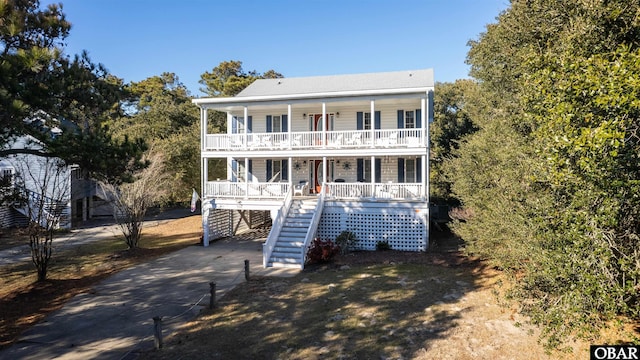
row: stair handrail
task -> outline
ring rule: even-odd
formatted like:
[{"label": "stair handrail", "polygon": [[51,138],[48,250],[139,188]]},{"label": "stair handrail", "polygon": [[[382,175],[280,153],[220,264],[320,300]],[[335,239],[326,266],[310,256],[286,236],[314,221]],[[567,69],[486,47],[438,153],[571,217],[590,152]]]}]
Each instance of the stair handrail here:
[{"label": "stair handrail", "polygon": [[[56,200],[45,195],[40,194],[32,190],[24,188],[23,191],[26,193],[25,198],[26,202],[20,206],[14,206],[15,209],[35,222],[39,225],[44,228],[50,227],[57,228],[61,227],[61,220],[67,210],[64,203]],[[59,208],[62,210],[57,210]]]},{"label": "stair handrail", "polygon": [[293,197],[293,187],[289,187],[289,188],[285,197],[283,206],[279,209],[275,219],[274,220],[270,231],[266,241],[263,244],[263,267],[267,267],[270,258],[272,254],[281,231],[288,214],[290,208],[292,203]]},{"label": "stair handrail", "polygon": [[317,229],[322,213],[324,205],[326,191],[328,187],[326,183],[323,183],[318,197],[318,201],[314,210],[314,213],[305,237],[304,243],[301,249],[302,251],[302,258],[301,269],[303,269],[305,264],[308,250],[312,240],[316,235]]}]

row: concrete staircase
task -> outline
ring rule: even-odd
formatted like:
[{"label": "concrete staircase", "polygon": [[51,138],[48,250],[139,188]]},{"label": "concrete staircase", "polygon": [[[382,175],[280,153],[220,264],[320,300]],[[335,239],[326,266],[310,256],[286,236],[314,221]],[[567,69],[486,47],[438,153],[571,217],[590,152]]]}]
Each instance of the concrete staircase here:
[{"label": "concrete staircase", "polygon": [[275,245],[273,253],[272,253],[267,266],[272,267],[302,268],[303,263],[303,249],[305,237],[309,229],[318,199],[314,198],[308,199],[294,199],[291,204],[288,214]]}]

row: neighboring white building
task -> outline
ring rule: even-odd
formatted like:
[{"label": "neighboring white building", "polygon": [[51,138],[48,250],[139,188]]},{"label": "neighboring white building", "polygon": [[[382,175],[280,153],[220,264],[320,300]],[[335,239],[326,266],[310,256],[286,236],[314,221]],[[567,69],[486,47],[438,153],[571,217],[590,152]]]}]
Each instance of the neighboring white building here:
[{"label": "neighboring white building", "polygon": [[[394,250],[425,251],[429,243],[429,124],[433,119],[433,104],[434,79],[432,69],[423,70],[365,74],[257,80],[236,96],[228,98],[202,98],[192,100],[201,108],[202,212],[203,216],[204,244],[217,237],[228,235],[233,226],[231,213],[238,214],[246,222],[260,210],[269,210],[273,221],[271,232],[264,246],[264,266],[288,266],[303,267],[307,248],[313,238],[334,239],[344,230],[352,231],[357,237],[356,249],[374,250],[379,241],[386,241]],[[227,112],[227,134],[208,134],[208,118],[211,110]],[[207,178],[210,159],[227,159],[227,178],[222,180]]]},{"label": "neighboring white building", "polygon": [[[21,186],[21,190],[26,198],[26,203],[17,203],[0,206],[0,227],[26,226],[29,220],[30,210],[33,217],[34,209],[38,207],[37,203],[45,203],[45,211],[51,214],[61,214],[55,223],[56,228],[70,229],[74,223],[85,221],[98,214],[104,215],[111,214],[109,206],[98,207],[103,201],[97,196],[98,192],[96,182],[85,177],[82,169],[75,165],[66,165],[58,158],[43,157],[32,154],[20,153],[0,158],[0,176],[12,177],[14,186]],[[5,146],[10,149],[41,149],[42,145],[37,139],[28,135],[15,138]],[[63,131],[56,127],[50,128],[42,127],[53,136],[59,135]],[[36,116],[36,121],[40,121],[44,125],[46,121]]]}]

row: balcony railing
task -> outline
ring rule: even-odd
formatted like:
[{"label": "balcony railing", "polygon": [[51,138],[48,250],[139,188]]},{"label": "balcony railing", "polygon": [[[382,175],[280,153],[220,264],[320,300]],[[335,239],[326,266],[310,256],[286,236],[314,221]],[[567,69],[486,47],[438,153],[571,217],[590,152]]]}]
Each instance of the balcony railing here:
[{"label": "balcony railing", "polygon": [[215,182],[206,182],[205,197],[228,198],[270,199],[284,199],[290,187],[289,183],[279,182],[253,182],[249,183],[241,182],[215,181]]},{"label": "balcony railing", "polygon": [[325,148],[330,149],[367,148],[378,147],[393,148],[422,147],[426,146],[424,131],[420,129],[386,129],[384,130],[360,130],[319,132],[317,131],[274,133],[221,134],[208,134],[205,138],[205,151],[230,150],[253,150],[257,151],[264,150],[297,150]]},{"label": "balcony railing", "polygon": [[335,183],[329,183],[327,197],[331,198],[346,199],[368,198],[383,199],[419,199],[423,198],[423,184],[421,183]]},{"label": "balcony railing", "polygon": [[[357,183],[327,183],[325,196],[330,199],[357,199],[361,198],[378,199],[408,200],[423,199],[423,190],[424,184],[420,183]],[[284,199],[289,190],[289,183],[253,183],[218,181],[214,182],[207,182],[204,197],[215,198],[266,199]]]}]

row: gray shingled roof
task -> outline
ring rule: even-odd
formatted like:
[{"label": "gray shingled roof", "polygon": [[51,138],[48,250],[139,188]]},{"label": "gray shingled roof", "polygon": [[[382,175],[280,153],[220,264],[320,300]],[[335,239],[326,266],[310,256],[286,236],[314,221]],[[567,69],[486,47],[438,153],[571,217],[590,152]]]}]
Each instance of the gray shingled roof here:
[{"label": "gray shingled roof", "polygon": [[279,96],[336,92],[347,91],[360,91],[434,87],[433,69],[375,73],[307,77],[274,79],[258,79],[235,97],[265,96]]}]

